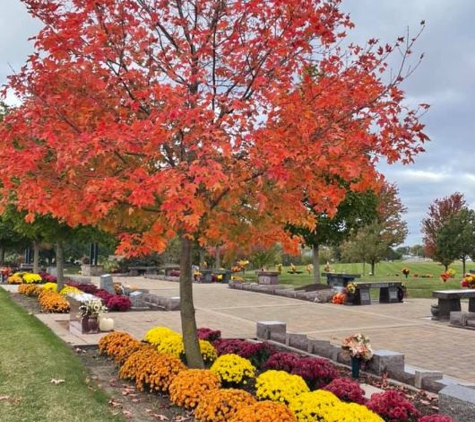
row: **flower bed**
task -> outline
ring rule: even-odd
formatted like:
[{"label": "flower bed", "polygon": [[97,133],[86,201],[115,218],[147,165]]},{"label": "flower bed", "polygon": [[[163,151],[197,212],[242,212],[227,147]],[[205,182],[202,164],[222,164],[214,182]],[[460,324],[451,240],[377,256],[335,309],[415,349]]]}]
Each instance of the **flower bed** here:
[{"label": "flower bed", "polygon": [[[449,418],[440,415],[428,414],[422,417],[416,408],[401,391],[390,389],[379,394],[374,394],[368,402],[364,397],[364,392],[356,381],[339,377],[336,368],[328,369],[324,359],[303,357],[293,353],[274,353],[263,366],[254,383],[244,383],[245,379],[252,380],[251,362],[235,354],[229,355],[222,353],[209,370],[185,369],[177,358],[156,351],[156,343],[163,345],[169,339],[182,340],[180,335],[164,327],[155,327],[146,334],[147,344],[138,342],[126,333],[111,333],[101,339],[100,346],[102,352],[114,357],[115,362],[123,365],[120,371],[121,377],[134,380],[139,389],[166,392],[166,387],[162,388],[161,374],[165,374],[165,385],[169,385],[170,402],[194,412],[195,417],[202,422],[219,422],[223,421],[246,422],[282,421],[357,422],[454,422]],[[330,382],[321,389],[316,385],[310,388],[302,376],[268,367],[288,368],[291,372],[300,367],[308,368],[310,373],[314,367],[323,374],[331,373]],[[355,334],[353,344],[348,337],[344,343],[351,353],[351,343],[362,356],[368,357],[369,344],[366,337]],[[227,342],[227,347],[235,350],[240,341]],[[225,387],[242,387],[236,392]],[[223,340],[214,343],[223,346]],[[117,360],[118,355],[128,357]],[[127,352],[119,352],[122,347]],[[319,379],[325,378],[320,374]]]}]

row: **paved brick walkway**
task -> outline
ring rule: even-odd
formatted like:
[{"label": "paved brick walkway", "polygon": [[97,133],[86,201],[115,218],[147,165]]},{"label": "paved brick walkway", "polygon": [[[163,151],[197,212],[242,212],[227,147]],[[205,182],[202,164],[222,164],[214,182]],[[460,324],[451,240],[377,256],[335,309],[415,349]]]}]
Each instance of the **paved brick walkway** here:
[{"label": "paved brick walkway", "polygon": [[[435,301],[431,299],[407,299],[404,303],[350,307],[327,304],[318,304],[258,293],[229,289],[227,285],[213,284],[194,284],[194,299],[198,326],[221,330],[223,337],[255,338],[257,321],[278,321],[287,322],[287,332],[306,334],[310,337],[339,344],[342,338],[356,332],[362,332],[370,337],[374,350],[383,349],[404,353],[406,364],[431,370],[438,370],[449,376],[475,383],[475,331],[451,327],[445,322],[430,321],[430,305]],[[166,326],[181,332],[180,312],[147,311],[141,312],[113,313],[116,330],[126,331],[138,338],[142,338],[147,330],[155,326]],[[65,341],[71,344],[96,344],[102,334],[73,336],[67,328],[68,315],[54,314],[41,314],[37,316]],[[151,292],[163,296],[178,296],[178,283],[134,277],[115,279],[126,285],[147,289]]]}]

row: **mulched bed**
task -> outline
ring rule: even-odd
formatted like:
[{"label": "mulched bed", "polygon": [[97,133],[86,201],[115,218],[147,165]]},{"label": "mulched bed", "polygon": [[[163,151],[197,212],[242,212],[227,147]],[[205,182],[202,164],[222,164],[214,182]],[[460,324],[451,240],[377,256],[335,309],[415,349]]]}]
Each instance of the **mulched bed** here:
[{"label": "mulched bed", "polygon": [[[171,404],[165,395],[152,394],[138,391],[134,385],[118,378],[118,368],[108,357],[100,356],[96,347],[77,348],[73,351],[79,355],[90,376],[88,380],[92,389],[99,388],[105,390],[110,397],[111,412],[122,413],[132,421],[140,422],[161,421],[184,422],[197,422],[193,415],[186,411]],[[430,415],[438,412],[438,397],[434,394],[419,390],[415,390],[399,384],[395,384],[384,378],[378,378],[367,374],[361,373],[359,381],[383,389],[396,389],[404,394],[411,400],[422,415]],[[36,314],[41,312],[37,299],[28,297],[17,293],[10,293],[10,297],[17,303],[26,309],[30,314]],[[337,367],[342,377],[351,377],[351,371],[345,367]]]}]

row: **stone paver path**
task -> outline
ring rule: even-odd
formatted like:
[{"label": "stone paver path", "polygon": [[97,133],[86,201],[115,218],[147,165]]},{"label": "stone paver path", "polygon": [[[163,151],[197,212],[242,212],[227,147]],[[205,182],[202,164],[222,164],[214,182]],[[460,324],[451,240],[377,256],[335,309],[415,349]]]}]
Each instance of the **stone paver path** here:
[{"label": "stone paver path", "polygon": [[[256,336],[256,321],[281,321],[287,323],[287,332],[307,334],[311,338],[328,340],[338,345],[344,337],[357,332],[362,332],[370,337],[374,350],[383,349],[404,353],[406,364],[431,370],[438,370],[449,376],[475,383],[475,331],[450,327],[447,322],[430,321],[430,305],[435,302],[431,299],[408,299],[402,304],[376,304],[350,307],[327,304],[318,304],[264,294],[230,289],[226,285],[214,284],[194,284],[194,299],[198,326],[221,330],[223,337],[252,338]],[[142,338],[147,330],[155,326],[165,326],[181,332],[180,312],[147,311],[139,312],[113,313],[116,330],[126,331],[138,338]],[[65,341],[72,344],[95,344],[103,334],[74,336],[67,329],[68,315],[54,314],[41,314],[37,316]],[[126,285],[147,289],[152,293],[163,296],[178,296],[178,283],[137,277],[121,278],[114,279]],[[5,286],[11,290],[17,287]],[[469,306],[463,303],[462,308]]]}]

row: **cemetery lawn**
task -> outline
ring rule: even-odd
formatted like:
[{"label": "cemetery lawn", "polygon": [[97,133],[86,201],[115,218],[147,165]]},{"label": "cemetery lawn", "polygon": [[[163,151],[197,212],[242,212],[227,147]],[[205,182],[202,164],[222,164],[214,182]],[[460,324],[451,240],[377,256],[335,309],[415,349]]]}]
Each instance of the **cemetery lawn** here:
[{"label": "cemetery lawn", "polygon": [[[331,264],[331,271],[336,273],[359,274],[362,276],[354,281],[376,282],[389,281],[402,281],[406,284],[409,298],[431,298],[433,290],[461,289],[460,285],[462,278],[462,264],[459,262],[455,262],[448,268],[453,268],[456,272],[456,276],[444,283],[440,278],[440,274],[444,271],[444,267],[440,264],[433,261],[383,261],[375,265],[375,275],[369,276],[370,265],[359,263],[339,263]],[[306,266],[297,266],[297,269],[303,273],[299,274],[289,274],[290,267],[283,267],[281,275],[279,277],[279,284],[298,287],[313,283],[313,274],[309,274],[306,270]],[[243,274],[238,272],[236,274],[252,281],[257,281],[257,276],[254,271],[250,270]],[[475,269],[475,263],[469,261],[466,266],[467,273],[470,269]],[[410,270],[407,280],[401,271],[404,267]],[[326,284],[326,277],[322,276],[320,282]],[[324,265],[320,265],[320,273],[324,272]],[[276,269],[270,266],[269,271],[273,271]],[[431,274],[432,278],[427,277]]]},{"label": "cemetery lawn", "polygon": [[122,415],[114,416],[108,403],[109,399],[105,393],[97,388],[82,364],[80,358],[46,326],[10,299],[8,293],[0,288],[0,332],[2,336],[0,343],[0,413],[2,422],[13,422],[26,421],[43,422],[58,421],[69,422],[126,421]]}]

